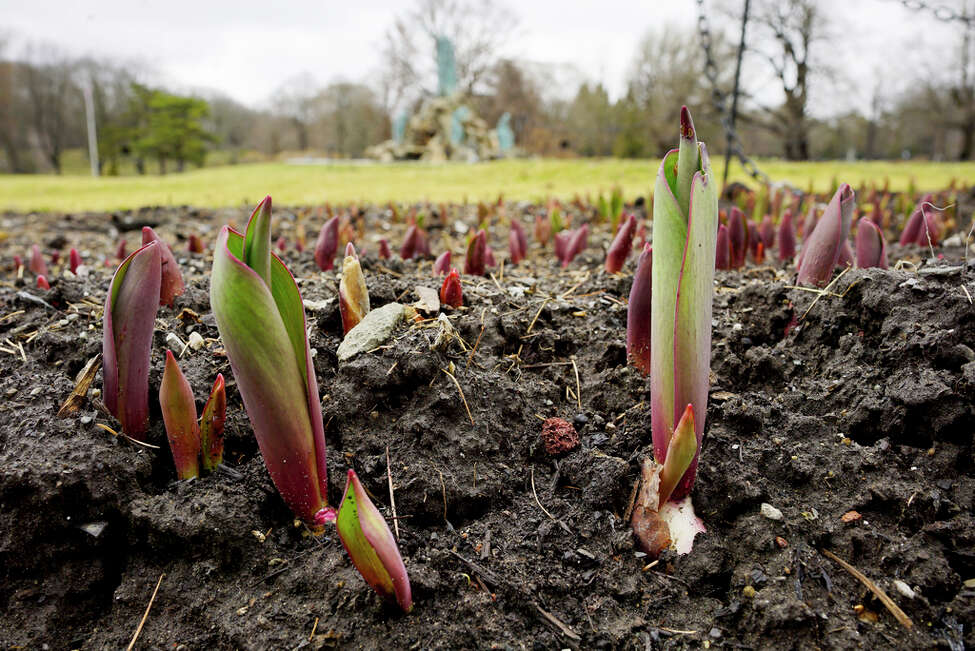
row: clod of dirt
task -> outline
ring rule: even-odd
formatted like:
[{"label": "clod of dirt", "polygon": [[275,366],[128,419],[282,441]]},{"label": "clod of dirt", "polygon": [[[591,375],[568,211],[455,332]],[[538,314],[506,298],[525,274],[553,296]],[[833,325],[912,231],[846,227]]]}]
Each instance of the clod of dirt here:
[{"label": "clod of dirt", "polygon": [[558,418],[550,418],[544,421],[542,428],[541,437],[546,453],[553,456],[568,452],[579,446],[579,437],[573,425],[564,419]]}]

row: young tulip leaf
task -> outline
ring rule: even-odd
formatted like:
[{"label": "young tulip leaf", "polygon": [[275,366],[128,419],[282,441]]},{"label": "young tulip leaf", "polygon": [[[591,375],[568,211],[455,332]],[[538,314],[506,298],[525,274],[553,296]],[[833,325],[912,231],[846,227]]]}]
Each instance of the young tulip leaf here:
[{"label": "young tulip leaf", "polygon": [[778,258],[781,262],[790,260],[795,256],[796,246],[795,230],[793,224],[793,214],[790,209],[786,209],[779,226],[778,239]]},{"label": "young tulip leaf", "polygon": [[172,307],[174,299],[185,291],[185,285],[179,267],[168,245],[158,237],[151,227],[145,226],[142,230],[142,241],[143,245],[153,241],[159,242],[162,268],[160,300],[160,305],[167,305]]},{"label": "young tulip leaf", "polygon": [[103,327],[103,354],[104,402],[109,411],[120,421],[124,432],[137,440],[143,440],[148,427],[148,379],[153,328],[159,303],[161,280],[161,256],[158,244],[152,241],[132,254],[122,262],[114,275],[106,298]]},{"label": "young tulip leaf", "polygon": [[636,217],[631,214],[625,220],[616,235],[607,253],[605,264],[605,269],[607,273],[618,273],[622,268],[632,249],[632,242],[636,229]]},{"label": "young tulip leaf", "polygon": [[483,276],[485,273],[487,240],[487,236],[485,231],[481,228],[470,240],[464,262],[464,273],[472,275]]},{"label": "young tulip leaf", "polygon": [[688,404],[679,422],[669,443],[665,458],[662,463],[659,488],[659,506],[664,505],[673,493],[679,481],[685,474],[695,457],[698,449],[693,406]]},{"label": "young tulip leaf", "polygon": [[368,290],[358,257],[351,242],[347,245],[346,254],[343,262],[342,277],[339,286],[340,312],[342,319],[344,333],[347,333],[360,322],[370,309],[370,303]]},{"label": "young tulip leaf", "polygon": [[727,270],[731,268],[730,261],[730,255],[729,232],[727,226],[723,224],[719,224],[716,239],[716,248],[715,267],[719,270]]},{"label": "young tulip leaf", "polygon": [[209,472],[214,471],[222,462],[224,443],[223,434],[226,416],[226,403],[225,382],[222,374],[218,374],[213,386],[208,400],[203,410],[199,425],[200,431],[201,459],[203,468]]},{"label": "young tulip leaf", "polygon": [[191,387],[182,372],[171,351],[167,350],[165,367],[160,388],[159,400],[168,440],[173,457],[178,479],[183,480],[198,476],[199,472],[199,460],[201,445],[194,397]]},{"label": "young tulip leaf", "polygon": [[[299,291],[288,269],[276,256],[270,255],[270,229],[250,223],[247,232],[262,232],[267,245],[252,242],[252,250],[264,250],[269,260],[253,260],[258,268],[268,269],[269,284],[245,261],[245,237],[225,225],[218,236],[211,276],[211,305],[240,392],[268,470],[277,488],[292,511],[310,525],[320,528],[327,503],[324,433],[317,384],[305,332],[304,310]],[[252,222],[263,218],[255,212]]]},{"label": "young tulip leaf", "polygon": [[331,270],[334,266],[334,259],[338,249],[338,236],[339,217],[336,216],[327,221],[321,228],[315,247],[314,256],[317,264],[320,270],[325,271]]},{"label": "young tulip leaf", "polygon": [[882,231],[870,217],[863,217],[858,223],[856,238],[856,263],[859,268],[877,267],[887,269],[887,257],[885,240]]},{"label": "young tulip leaf", "polygon": [[[678,406],[692,404],[699,417],[694,420],[698,451],[704,428],[710,369],[711,310],[718,224],[717,193],[704,143],[697,143],[699,148],[694,155],[698,168],[691,178],[679,178],[679,150],[670,151],[661,164],[655,185],[653,231],[654,255],[652,274],[651,321],[651,419],[655,459],[664,459],[681,412]],[[676,499],[688,494],[694,480],[697,460],[696,456],[673,494]],[[686,192],[690,198],[687,213],[682,211],[677,197]],[[682,119],[682,138],[686,131],[686,120]],[[679,188],[678,183],[685,183],[689,187]]]},{"label": "young tulip leaf", "polygon": [[451,269],[444,281],[440,290],[440,302],[454,308],[460,307],[463,302],[461,281],[458,273],[456,269]]},{"label": "young tulip leaf", "polygon": [[270,271],[270,260],[271,250],[270,233],[272,202],[270,196],[266,196],[254,210],[248,222],[245,235],[242,260],[249,267],[270,287],[271,282]]},{"label": "young tulip leaf", "polygon": [[394,537],[378,509],[373,505],[355,472],[349,469],[345,491],[338,513],[336,524],[339,537],[353,563],[368,584],[385,599],[396,602],[406,613],[412,611],[412,599],[409,579]]},{"label": "young tulip leaf", "polygon": [[850,230],[850,225],[855,204],[854,194],[851,187],[844,183],[838,189],[812,233],[808,235],[804,243],[798,275],[798,284],[825,287],[832,277],[834,269],[841,260]]},{"label": "young tulip leaf", "polygon": [[650,244],[646,244],[639,258],[628,300],[626,341],[628,361],[645,376],[651,372],[651,288],[652,248]]}]

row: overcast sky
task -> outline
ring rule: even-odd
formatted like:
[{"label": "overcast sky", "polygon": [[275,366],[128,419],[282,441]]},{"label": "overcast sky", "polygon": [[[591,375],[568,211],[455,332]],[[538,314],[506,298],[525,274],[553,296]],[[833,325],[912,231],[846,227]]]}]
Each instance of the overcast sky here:
[{"label": "overcast sky", "polygon": [[[409,0],[259,0],[0,0],[1,28],[14,37],[14,52],[27,41],[50,41],[71,54],[115,57],[141,62],[160,76],[160,81],[177,88],[214,88],[250,105],[261,106],[279,83],[306,71],[323,83],[336,79],[367,81],[379,66],[383,35],[395,16],[414,6]],[[615,98],[624,90],[626,73],[641,36],[654,25],[671,25],[694,28],[697,10],[695,0],[532,0],[508,4],[520,20],[520,37],[509,44],[504,54],[537,62],[572,63],[590,78],[602,80]],[[904,71],[916,69],[915,58],[940,55],[944,61],[946,43],[955,48],[955,35],[929,14],[919,14],[903,8],[897,0],[821,0],[823,10],[831,13],[836,36],[829,50],[853,82],[841,95],[820,99],[820,107],[864,103],[879,71],[885,85],[893,87],[904,82]],[[736,7],[742,0],[719,0]],[[946,4],[958,4],[963,0],[939,0]]]}]

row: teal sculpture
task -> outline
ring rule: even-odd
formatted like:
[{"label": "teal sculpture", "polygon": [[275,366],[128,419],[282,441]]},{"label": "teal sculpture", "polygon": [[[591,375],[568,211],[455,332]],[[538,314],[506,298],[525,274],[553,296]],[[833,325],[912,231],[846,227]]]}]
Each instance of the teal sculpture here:
[{"label": "teal sculpture", "polygon": [[446,36],[441,35],[436,38],[436,43],[438,74],[438,95],[442,97],[450,95],[454,93],[457,87],[457,78],[455,58],[453,44]]},{"label": "teal sculpture", "polygon": [[500,118],[496,127],[499,149],[502,154],[506,153],[512,150],[514,146],[514,133],[510,125],[510,119],[511,117],[509,112],[504,112]]}]

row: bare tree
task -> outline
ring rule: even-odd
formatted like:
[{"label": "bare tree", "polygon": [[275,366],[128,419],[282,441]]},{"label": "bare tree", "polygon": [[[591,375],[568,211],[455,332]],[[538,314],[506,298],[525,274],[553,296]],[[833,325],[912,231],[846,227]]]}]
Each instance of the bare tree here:
[{"label": "bare tree", "polygon": [[315,98],[320,91],[318,84],[314,77],[308,72],[304,72],[285,81],[275,92],[272,96],[272,109],[277,113],[286,117],[294,129],[297,147],[301,151],[309,150],[311,144],[309,130],[311,124],[315,119]]},{"label": "bare tree", "polygon": [[418,0],[412,10],[396,18],[386,35],[383,55],[384,63],[383,85],[386,105],[389,110],[417,97],[435,93],[437,80],[436,51],[436,40],[440,35],[449,38],[453,44],[456,63],[458,86],[464,93],[471,94],[498,60],[502,47],[512,35],[518,24],[517,18],[506,6],[492,0]]},{"label": "bare tree", "polygon": [[[950,85],[949,92],[954,115],[949,124],[961,132],[962,141],[959,158],[963,160],[975,159],[975,24],[959,21],[962,37],[959,49],[959,75],[957,83]],[[975,20],[975,0],[970,3],[964,2],[962,14],[970,20]]]},{"label": "bare tree", "polygon": [[[628,98],[638,110],[641,118],[638,128],[642,131],[642,137],[650,143],[647,154],[662,155],[672,147],[675,111],[683,104],[689,105],[695,116],[705,116],[711,112],[710,89],[701,73],[704,66],[703,52],[694,33],[671,26],[663,26],[647,32],[640,41],[628,74]],[[716,41],[712,46],[716,53],[726,50],[723,43]],[[709,138],[709,134],[702,134],[703,138],[718,144],[717,133]],[[697,122],[703,127],[713,121],[699,118]],[[726,59],[718,56],[722,62]]]},{"label": "bare tree", "polygon": [[[81,113],[79,105],[81,96],[72,79],[75,63],[51,46],[27,46],[22,67],[23,83],[29,107],[29,120],[35,135],[38,147],[46,161],[56,173],[61,174],[61,157],[64,150],[70,143],[71,135],[77,136],[78,117]],[[75,127],[75,134],[69,133]]]},{"label": "bare tree", "polygon": [[0,34],[0,143],[6,159],[6,170],[15,173],[23,173],[31,171],[22,153],[27,147],[21,118],[27,114],[23,104],[23,98],[17,83],[19,64],[5,58],[4,54],[9,41],[5,35]]},{"label": "bare tree", "polygon": [[783,95],[779,104],[771,105],[754,83],[749,92],[758,112],[741,116],[782,138],[786,158],[792,160],[807,160],[810,156],[810,133],[811,123],[809,111],[811,85],[816,74],[826,71],[817,53],[819,45],[827,39],[827,20],[818,0],[751,0],[752,12],[746,49],[770,71]]}]

